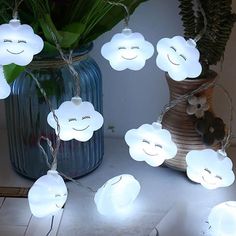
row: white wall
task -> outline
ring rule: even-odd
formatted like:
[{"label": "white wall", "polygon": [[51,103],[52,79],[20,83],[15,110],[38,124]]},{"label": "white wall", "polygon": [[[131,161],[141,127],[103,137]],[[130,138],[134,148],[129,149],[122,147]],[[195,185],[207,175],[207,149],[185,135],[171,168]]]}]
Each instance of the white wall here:
[{"label": "white wall", "polygon": [[[167,85],[162,71],[157,68],[155,60],[156,54],[150,59],[146,63],[145,67],[139,71],[133,71],[127,70],[119,72],[112,69],[107,61],[101,56],[100,51],[101,46],[106,42],[110,41],[111,37],[116,33],[121,32],[123,25],[123,21],[109,32],[101,36],[95,43],[95,47],[92,54],[99,64],[103,74],[104,90],[104,102],[105,132],[107,135],[118,136],[123,136],[128,129],[137,127],[146,122],[150,123],[156,120],[162,107],[168,102],[169,97]],[[163,37],[171,37],[177,34],[182,34],[182,27],[180,19],[178,15],[178,0],[167,0],[163,1],[151,0],[142,4],[131,17],[129,26],[133,31],[142,33],[147,40],[156,45],[157,41]],[[108,126],[115,126],[113,133]]]},{"label": "white wall", "polygon": [[[123,136],[128,129],[135,128],[144,123],[149,123],[155,121],[162,108],[168,101],[169,94],[166,82],[164,78],[164,73],[155,65],[156,54],[148,60],[145,67],[140,71],[136,72],[127,70],[120,72],[115,71],[110,67],[108,62],[100,54],[100,48],[105,42],[109,41],[114,34],[122,30],[123,23],[120,23],[109,32],[101,36],[95,43],[95,47],[92,54],[99,64],[103,74],[104,88],[104,103],[105,129],[106,135],[119,136]],[[130,22],[130,28],[143,34],[147,40],[155,45],[163,37],[171,37],[175,35],[182,35],[182,23],[178,14],[178,0],[168,0],[162,1],[154,0],[150,0],[139,7],[131,17]],[[236,48],[235,44],[236,36],[236,25],[235,25],[226,49],[223,68],[219,82],[224,85],[231,95],[233,100],[234,106],[236,106]],[[219,89],[216,89],[214,106],[216,114],[223,118],[227,124],[229,118],[229,109],[227,99]],[[232,7],[236,13],[236,1],[235,0]],[[114,133],[109,128],[109,126],[114,126]],[[236,131],[236,125],[234,121],[234,134]],[[219,71],[220,65],[214,68]]]},{"label": "white wall", "polygon": [[[168,102],[169,94],[167,85],[164,76],[164,72],[157,68],[155,63],[156,53],[152,58],[148,60],[145,67],[138,72],[126,70],[121,72],[118,72],[112,69],[109,64],[100,54],[100,48],[104,43],[109,41],[114,34],[120,32],[123,27],[123,23],[119,23],[112,31],[108,32],[95,41],[94,49],[91,54],[99,64],[103,74],[103,81],[105,129],[106,134],[112,136],[123,136],[128,129],[135,128],[144,123],[149,123],[156,120],[163,106]],[[147,40],[156,45],[157,41],[163,37],[171,37],[175,35],[182,35],[182,24],[180,19],[178,5],[178,0],[150,0],[141,5],[130,18],[130,28],[143,34]],[[221,74],[220,83],[224,85],[231,95],[233,100],[234,105],[236,108],[236,48],[235,44],[236,36],[236,25],[235,25],[226,49],[223,67]],[[220,116],[228,123],[228,114],[229,110],[227,100],[219,89],[216,89],[216,97],[214,106],[217,113]],[[3,103],[1,100],[0,105],[0,128],[5,126]],[[233,1],[233,8],[236,13],[236,1]],[[234,128],[234,134],[236,131],[236,119],[235,117]],[[114,130],[109,129],[109,126],[113,126]],[[219,66],[215,69],[219,71]]]}]

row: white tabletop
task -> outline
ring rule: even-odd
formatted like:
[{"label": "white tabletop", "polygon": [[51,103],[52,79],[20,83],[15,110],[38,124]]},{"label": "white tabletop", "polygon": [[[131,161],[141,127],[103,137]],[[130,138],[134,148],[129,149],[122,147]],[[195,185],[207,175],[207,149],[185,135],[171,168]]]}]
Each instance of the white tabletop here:
[{"label": "white tabletop", "polygon": [[[96,190],[101,186],[109,179],[117,175],[124,174],[131,174],[141,183],[141,191],[137,199],[129,212],[124,213],[123,215],[103,216],[97,212],[95,204],[93,200],[94,194],[86,189],[69,182],[67,184],[69,195],[66,203],[57,235],[62,236],[68,235],[71,236],[89,236],[93,235],[102,236],[148,236],[156,225],[161,228],[165,227],[166,221],[175,228],[178,221],[179,230],[181,226],[186,227],[187,219],[193,225],[186,231],[181,231],[182,236],[187,236],[202,235],[197,231],[199,222],[196,218],[206,217],[212,207],[221,202],[231,200],[236,200],[236,183],[229,187],[212,190],[207,190],[200,185],[194,183],[187,179],[185,173],[177,171],[164,167],[160,167],[156,168],[148,166],[145,162],[137,162],[130,158],[128,148],[123,139],[111,139],[107,138],[105,141],[105,153],[103,162],[95,171],[79,180],[82,184],[90,187]],[[1,130],[0,151],[1,149],[0,170],[0,186],[11,186],[24,187],[31,186],[33,182],[20,176],[13,171],[9,159],[9,155],[6,135],[6,131]],[[236,153],[236,148],[231,148],[228,153],[236,166],[236,160],[232,153]],[[173,229],[159,236],[173,236],[178,235]],[[174,214],[180,216],[175,222],[171,223],[175,219]],[[183,212],[186,206],[185,215]],[[168,219],[168,215],[172,215]],[[177,211],[177,214],[172,212]]]}]

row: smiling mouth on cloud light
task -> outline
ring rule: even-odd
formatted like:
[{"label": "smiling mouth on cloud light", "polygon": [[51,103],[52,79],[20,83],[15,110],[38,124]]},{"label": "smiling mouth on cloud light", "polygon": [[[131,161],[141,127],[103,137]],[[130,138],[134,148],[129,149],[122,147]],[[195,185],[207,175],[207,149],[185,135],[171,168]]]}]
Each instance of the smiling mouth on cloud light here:
[{"label": "smiling mouth on cloud light", "polygon": [[151,156],[158,156],[159,154],[158,153],[152,154],[148,153],[143,147],[143,152],[148,155]]},{"label": "smiling mouth on cloud light", "polygon": [[24,50],[23,50],[19,52],[11,52],[11,51],[7,49],[7,52],[12,53],[10,54],[16,55],[20,54],[24,52]]},{"label": "smiling mouth on cloud light", "polygon": [[170,59],[169,54],[167,54],[167,57],[168,59],[172,64],[177,66],[181,64],[178,64],[174,62]]},{"label": "smiling mouth on cloud light", "polygon": [[137,55],[131,58],[124,57],[123,54],[121,57],[126,60],[133,60],[137,58]]},{"label": "smiling mouth on cloud light", "polygon": [[215,181],[209,181],[204,178],[204,176],[202,176],[203,181],[209,185],[215,186],[217,183],[216,179]]},{"label": "smiling mouth on cloud light", "polygon": [[74,130],[80,132],[86,130],[88,128],[89,128],[90,125],[88,125],[88,126],[82,129],[71,128]]}]

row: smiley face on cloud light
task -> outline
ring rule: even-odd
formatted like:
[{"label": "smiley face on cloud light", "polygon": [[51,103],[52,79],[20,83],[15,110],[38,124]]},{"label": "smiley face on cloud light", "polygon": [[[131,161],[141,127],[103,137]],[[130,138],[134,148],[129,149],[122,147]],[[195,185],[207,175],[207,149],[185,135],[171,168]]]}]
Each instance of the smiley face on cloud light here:
[{"label": "smiley face on cloud light", "polygon": [[151,166],[156,167],[162,164],[166,159],[170,159],[174,157],[177,152],[177,148],[176,144],[172,141],[170,132],[166,129],[162,129],[161,124],[157,123],[153,123],[152,125],[148,124],[144,124],[137,129],[133,129],[128,131],[125,136],[125,140],[129,147],[129,152],[132,158],[137,161],[144,161]]},{"label": "smiley face on cloud light", "polygon": [[190,39],[186,41],[182,36],[176,36],[172,38],[164,38],[160,40],[157,44],[157,48],[158,54],[156,61],[157,66],[162,70],[168,72],[169,76],[174,80],[179,81],[183,80],[187,78],[196,78],[201,74],[202,68],[201,64],[199,63],[200,53],[196,48],[196,44],[194,40]]},{"label": "smiley face on cloud light", "polygon": [[64,181],[57,171],[49,170],[46,175],[44,175],[37,180],[30,189],[28,195],[28,199],[31,212],[34,216],[41,218],[41,217],[45,217],[50,215],[54,215],[62,208],[65,203],[67,199],[67,189]]},{"label": "smiley face on cloud light", "polygon": [[187,176],[193,181],[199,183],[204,187],[208,189],[215,189],[221,187],[226,187],[231,185],[235,181],[235,176],[232,170],[233,165],[231,160],[227,157],[225,152],[219,151],[215,151],[211,149],[199,150],[201,151],[195,150],[189,152],[186,157],[187,167]]},{"label": "smiley face on cloud light", "polygon": [[120,33],[116,34],[112,37],[111,41],[103,45],[101,52],[102,56],[108,60],[109,60],[111,67],[117,71],[121,71],[127,69],[133,70],[137,71],[143,68],[147,59],[148,59],[152,56],[154,52],[154,48],[152,44],[144,39],[143,35],[139,33],[133,33],[131,29],[126,28]]},{"label": "smiley face on cloud light", "polygon": [[[79,97],[73,97],[71,101],[63,102],[57,110],[55,110],[55,113],[58,118],[59,123],[60,127],[60,136],[61,140],[66,141],[73,139],[83,142],[87,141],[93,136],[93,132],[101,128],[103,124],[103,117],[99,112],[95,111],[93,105],[89,102],[82,102],[82,99]],[[47,118],[48,123],[51,127],[55,129],[55,132],[57,132],[57,125],[53,116],[52,112],[50,112]]]},{"label": "smiley face on cloud light", "polygon": [[29,64],[32,60],[34,55],[39,53],[43,49],[44,43],[42,39],[38,35],[34,34],[33,28],[25,24],[21,24],[19,20],[13,18],[8,24],[4,24],[0,25],[0,64],[5,65],[13,63],[22,66]]}]

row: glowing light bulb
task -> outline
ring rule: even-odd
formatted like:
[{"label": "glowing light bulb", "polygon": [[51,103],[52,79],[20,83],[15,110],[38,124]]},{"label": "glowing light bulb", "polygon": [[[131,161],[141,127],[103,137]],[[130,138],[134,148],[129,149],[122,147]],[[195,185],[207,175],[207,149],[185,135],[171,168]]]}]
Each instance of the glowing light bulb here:
[{"label": "glowing light bulb", "polygon": [[103,215],[107,215],[111,214],[116,213],[123,210],[128,207],[134,202],[137,197],[139,193],[141,188],[139,183],[132,175],[124,174],[123,175],[117,176],[113,178],[108,180],[97,192],[94,199],[98,212]]},{"label": "glowing light bulb", "polygon": [[[82,142],[88,141],[92,137],[94,132],[102,127],[104,121],[102,116],[99,112],[95,111],[93,105],[89,102],[82,102],[82,99],[79,97],[73,97],[71,101],[63,102],[57,110],[55,110],[55,113],[58,118],[58,120],[60,127],[60,138],[65,141],[72,140],[70,139],[75,139]],[[47,118],[48,123],[51,127],[55,129],[55,132],[57,132],[57,125],[53,116],[52,112],[50,112]]]},{"label": "glowing light bulb", "polygon": [[153,123],[152,125],[148,124],[144,124],[137,129],[133,129],[128,131],[125,135],[125,140],[129,147],[129,151],[130,155],[134,160],[139,161],[145,161],[150,165],[155,167],[160,165],[167,159],[174,158],[177,153],[177,148],[176,144],[172,141],[170,132],[166,129],[162,129],[161,123]]},{"label": "glowing light bulb", "polygon": [[116,34],[112,37],[111,41],[103,45],[101,52],[102,56],[108,60],[109,60],[111,67],[117,71],[121,71],[127,69],[134,70],[136,71],[142,69],[145,65],[146,60],[153,56],[154,48],[152,44],[145,40],[142,34],[138,33],[133,33],[131,29],[126,28],[120,33]]},{"label": "glowing light bulb", "polygon": [[189,152],[186,157],[187,167],[187,176],[193,181],[199,183],[204,187],[208,189],[215,189],[221,187],[226,187],[232,185],[235,179],[235,176],[232,170],[233,165],[231,160],[227,156],[227,154],[220,150],[217,152],[211,149],[205,149],[200,151],[194,150]]},{"label": "glowing light bulb", "polygon": [[209,215],[208,220],[209,224],[211,228],[209,229],[212,231],[212,235],[215,236],[235,236],[236,234],[236,201],[228,201],[217,205],[212,209]]},{"label": "glowing light bulb", "polygon": [[3,70],[3,68],[4,67],[0,66],[0,99],[4,99],[6,98],[10,95],[11,89],[5,78]]},{"label": "glowing light bulb", "polygon": [[0,25],[0,64],[5,65],[13,63],[22,66],[29,64],[32,60],[34,55],[39,53],[43,49],[44,43],[42,39],[38,35],[34,34],[33,28],[25,24],[21,24],[19,20],[13,18],[8,24],[4,24]]},{"label": "glowing light bulb", "polygon": [[187,78],[196,78],[201,74],[202,68],[201,64],[199,63],[200,53],[196,48],[196,44],[194,40],[190,39],[186,41],[182,36],[176,36],[172,38],[164,38],[160,40],[157,44],[157,49],[158,55],[156,61],[157,66],[162,70],[168,72],[169,76],[174,80],[179,81],[183,80]]},{"label": "glowing light bulb", "polygon": [[43,176],[38,179],[33,185],[30,189],[28,195],[28,199],[31,212],[35,217],[45,217],[49,215],[54,215],[62,208],[65,203],[67,199],[67,189],[63,179],[59,175],[57,171],[49,170],[46,175]]}]

